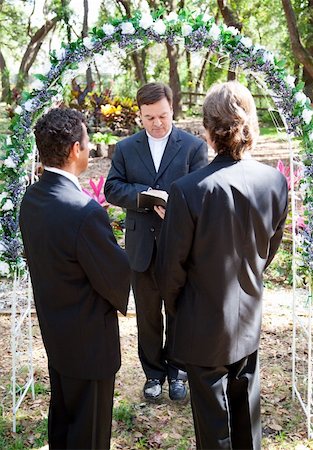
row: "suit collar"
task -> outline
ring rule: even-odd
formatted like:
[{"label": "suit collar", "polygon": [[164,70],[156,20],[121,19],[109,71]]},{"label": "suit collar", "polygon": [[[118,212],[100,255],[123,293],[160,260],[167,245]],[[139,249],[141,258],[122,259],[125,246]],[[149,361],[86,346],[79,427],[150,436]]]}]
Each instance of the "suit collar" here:
[{"label": "suit collar", "polygon": [[45,170],[44,169],[43,173],[40,178],[39,181],[45,182],[51,184],[59,184],[65,187],[69,187],[76,190],[80,192],[82,192],[74,182],[67,177],[61,174]]},{"label": "suit collar", "polygon": [[136,141],[138,144],[136,150],[140,158],[145,166],[152,176],[153,178],[156,176],[156,172],[154,164],[149,146],[147,134],[146,134],[145,130],[142,130],[142,131],[138,133]]},{"label": "suit collar", "polygon": [[136,140],[138,144],[136,150],[143,163],[147,169],[153,177],[155,181],[162,175],[168,166],[181,148],[181,139],[180,134],[178,129],[173,125],[172,131],[168,139],[160,165],[158,172],[156,172],[154,164],[149,146],[147,134],[146,135],[145,129],[138,133]]},{"label": "suit collar", "polygon": [[62,175],[63,176],[73,182],[79,189],[80,190],[82,190],[78,179],[75,175],[69,172],[58,168],[52,167],[45,167],[44,170],[50,172]]},{"label": "suit collar", "polygon": [[217,154],[214,159],[213,159],[211,163],[219,163],[234,164],[240,161],[234,159],[230,156],[229,155]]},{"label": "suit collar", "polygon": [[179,151],[181,147],[181,138],[179,132],[179,131],[174,125],[173,128],[168,140],[167,144],[165,148],[164,152],[156,178],[157,179],[162,175],[167,168],[168,166]]}]

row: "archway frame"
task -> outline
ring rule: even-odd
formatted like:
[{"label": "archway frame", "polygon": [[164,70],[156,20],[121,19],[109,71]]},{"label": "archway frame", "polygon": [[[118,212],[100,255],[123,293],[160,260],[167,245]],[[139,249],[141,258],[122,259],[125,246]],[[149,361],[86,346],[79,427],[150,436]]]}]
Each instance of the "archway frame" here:
[{"label": "archway frame", "polygon": [[[194,52],[203,49],[228,57],[233,68],[239,67],[262,78],[285,124],[287,133],[291,136],[297,136],[301,142],[301,150],[300,154],[304,169],[303,179],[306,226],[303,232],[300,248],[303,260],[303,271],[311,281],[313,269],[313,244],[312,239],[313,217],[313,111],[310,105],[310,101],[302,91],[303,84],[295,84],[295,79],[287,73],[283,62],[262,46],[252,44],[251,39],[242,35],[233,27],[228,27],[223,24],[217,25],[212,17],[204,15],[194,15],[181,11],[178,15],[174,12],[162,18],[160,13],[136,14],[132,19],[116,19],[100,28],[94,28],[87,37],[65,45],[50,54],[51,67],[45,75],[37,74],[37,83],[32,92],[23,92],[21,104],[16,108],[10,126],[11,134],[3,145],[2,151],[4,156],[0,169],[0,277],[13,277],[25,269],[21,240],[18,225],[19,205],[28,183],[34,181],[29,179],[26,169],[31,159],[35,162],[35,148],[32,128],[36,121],[42,114],[62,97],[63,85],[67,77],[76,71],[79,63],[91,61],[95,55],[111,50],[115,44],[124,49],[136,49],[154,42],[167,42],[171,44],[183,43],[188,50]],[[22,314],[31,326],[29,304],[28,309]],[[27,389],[33,385],[32,366]]]}]

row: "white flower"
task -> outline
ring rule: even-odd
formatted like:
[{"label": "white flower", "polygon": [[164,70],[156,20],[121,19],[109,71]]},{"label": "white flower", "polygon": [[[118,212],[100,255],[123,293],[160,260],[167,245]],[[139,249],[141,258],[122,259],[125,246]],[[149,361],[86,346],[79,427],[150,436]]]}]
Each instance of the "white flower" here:
[{"label": "white flower", "polygon": [[15,109],[14,112],[19,115],[22,113],[23,109],[19,104]]},{"label": "white flower", "polygon": [[10,273],[10,268],[9,264],[4,261],[0,261],[0,274],[6,275]]},{"label": "white flower", "polygon": [[41,91],[44,87],[44,83],[41,80],[37,79],[32,84],[32,86],[31,86],[33,90]]},{"label": "white flower", "polygon": [[106,36],[111,36],[113,35],[115,31],[115,27],[111,24],[104,24],[102,28],[102,29]]},{"label": "white flower", "polygon": [[139,26],[145,30],[146,30],[150,27],[151,27],[153,23],[153,19],[150,13],[144,13],[141,18],[139,22]]},{"label": "white flower", "polygon": [[239,30],[233,26],[232,26],[227,27],[226,25],[225,30],[226,31],[227,31],[231,33],[233,35],[237,35],[239,34]]},{"label": "white flower", "polygon": [[128,34],[129,34],[131,35],[135,33],[135,29],[132,23],[130,22],[125,22],[121,24],[121,31],[123,35]]},{"label": "white flower", "polygon": [[166,16],[166,19],[169,23],[170,21],[174,22],[177,22],[178,20],[178,16],[176,12],[173,11],[171,12]]},{"label": "white flower", "polygon": [[292,88],[296,87],[295,86],[295,79],[297,79],[293,76],[289,75],[286,78],[286,83]]},{"label": "white flower", "polygon": [[258,51],[261,50],[265,50],[265,47],[257,43],[258,44],[255,44],[252,50],[252,51],[254,54]]},{"label": "white flower", "polygon": [[313,115],[313,110],[308,109],[304,109],[302,113],[302,117],[305,123],[308,124],[311,122]]},{"label": "white flower", "polygon": [[35,104],[34,106],[34,101],[31,99],[27,100],[24,104],[24,109],[29,112],[33,112],[34,108]]},{"label": "white flower", "polygon": [[7,136],[6,141],[6,145],[11,145],[12,143],[11,137],[9,136]]},{"label": "white flower", "polygon": [[241,38],[240,42],[247,48],[251,48],[253,44],[251,38],[247,37],[245,37],[245,36]]},{"label": "white flower", "polygon": [[25,270],[26,264],[25,260],[21,259],[23,258],[20,258],[17,263],[19,269],[23,270],[24,268]]},{"label": "white flower", "polygon": [[4,243],[0,242],[0,254],[6,251],[7,249],[7,248]]},{"label": "white flower", "polygon": [[305,104],[307,100],[307,96],[302,92],[297,92],[294,97],[297,103],[301,103],[299,104],[303,105]]},{"label": "white flower", "polygon": [[11,156],[10,156],[4,160],[4,165],[9,168],[16,168],[16,164],[13,160]]},{"label": "white flower", "polygon": [[313,141],[313,130],[309,135],[309,140],[312,141]]},{"label": "white flower", "polygon": [[188,36],[192,33],[193,29],[191,25],[184,23],[182,25],[182,36]]},{"label": "white flower", "polygon": [[213,40],[218,40],[219,36],[220,36],[221,32],[220,28],[214,23],[213,23],[208,33],[209,37]]},{"label": "white flower", "polygon": [[160,19],[159,19],[154,23],[153,28],[156,33],[160,35],[164,34],[166,31],[166,26],[162,20]]},{"label": "white flower", "polygon": [[4,192],[0,194],[0,204],[2,200],[6,198],[7,198],[8,194],[7,192]]},{"label": "white flower", "polygon": [[53,101],[56,103],[61,102],[63,99],[63,95],[60,93],[58,93],[53,97]]},{"label": "white flower", "polygon": [[65,58],[66,54],[66,52],[65,48],[61,47],[63,48],[61,48],[57,50],[55,50],[55,57],[56,57],[58,61],[60,61]]},{"label": "white flower", "polygon": [[94,43],[90,37],[84,37],[83,40],[83,44],[88,50],[92,50],[94,46]]},{"label": "white flower", "polygon": [[2,205],[2,210],[5,211],[13,210],[14,209],[14,205],[11,199],[7,199],[3,206]]},{"label": "white flower", "polygon": [[266,62],[274,63],[274,56],[271,52],[267,51],[265,51],[263,55],[263,60]]},{"label": "white flower", "polygon": [[208,22],[212,19],[212,15],[211,17],[208,13],[205,13],[202,19],[204,23]]}]

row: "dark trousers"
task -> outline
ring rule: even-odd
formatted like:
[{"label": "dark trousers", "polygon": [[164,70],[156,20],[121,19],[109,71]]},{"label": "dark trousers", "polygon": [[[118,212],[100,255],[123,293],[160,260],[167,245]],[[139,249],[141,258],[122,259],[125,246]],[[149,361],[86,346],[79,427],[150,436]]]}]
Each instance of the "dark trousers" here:
[{"label": "dark trousers", "polygon": [[48,423],[48,437],[50,450],[72,450],[76,449],[87,450],[108,450],[110,446],[112,415],[113,399],[115,376],[111,378],[103,380],[83,380],[67,377],[60,374],[50,366],[49,369],[51,389],[51,394]]},{"label": "dark trousers", "polygon": [[175,362],[167,360],[168,347],[170,349],[173,341],[173,318],[165,312],[165,342],[163,345],[164,335],[164,323],[162,311],[163,302],[156,281],[154,271],[154,264],[155,256],[152,261],[149,267],[145,272],[140,272],[132,271],[132,287],[135,299],[138,334],[138,349],[139,357],[144,371],[147,378],[158,379],[163,382],[166,377],[171,378],[186,379],[186,373],[178,368]]},{"label": "dark trousers", "polygon": [[197,449],[208,450],[226,449],[237,450],[261,450],[260,394],[258,362],[258,351],[251,355],[236,363],[231,365],[212,368],[202,367],[186,364],[186,368],[188,376],[192,409],[195,429]]}]

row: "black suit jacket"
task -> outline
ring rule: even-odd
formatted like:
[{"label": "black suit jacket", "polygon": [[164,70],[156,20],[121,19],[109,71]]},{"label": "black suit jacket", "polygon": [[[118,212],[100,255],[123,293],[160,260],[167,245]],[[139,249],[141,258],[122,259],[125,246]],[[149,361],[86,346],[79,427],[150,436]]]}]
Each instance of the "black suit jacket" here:
[{"label": "black suit jacket", "polygon": [[20,226],[33,287],[34,298],[43,339],[50,365],[62,374],[71,377],[83,379],[102,379],[113,375],[120,367],[120,355],[117,309],[126,314],[129,290],[129,267],[126,254],[117,244],[112,232],[106,211],[76,187],[74,183],[65,177],[45,170],[39,181],[28,188],[22,201],[20,212]]},{"label": "black suit jacket", "polygon": [[137,193],[151,187],[169,192],[171,183],[184,175],[207,165],[208,161],[208,152],[206,143],[202,140],[173,126],[172,132],[169,137],[158,172],[155,169],[145,129],[140,132],[121,141],[117,144],[111,167],[105,185],[105,193],[108,201],[113,204],[127,209],[126,222],[126,248],[132,269],[141,272],[145,271],[151,262],[154,246],[155,238],[158,238],[162,220],[154,211],[137,210]]},{"label": "black suit jacket", "polygon": [[287,212],[288,193],[286,179],[279,171],[251,159],[236,161],[228,157],[218,156],[208,166],[175,182],[172,187],[159,243],[156,274],[166,306],[171,313],[176,315],[176,322],[173,355],[181,361],[200,366],[216,366],[234,363],[255,351],[259,344],[261,320],[262,273],[274,256],[281,240]]}]

